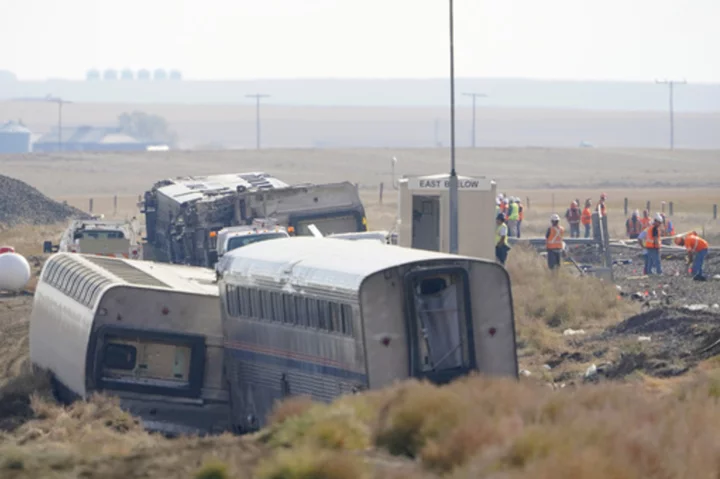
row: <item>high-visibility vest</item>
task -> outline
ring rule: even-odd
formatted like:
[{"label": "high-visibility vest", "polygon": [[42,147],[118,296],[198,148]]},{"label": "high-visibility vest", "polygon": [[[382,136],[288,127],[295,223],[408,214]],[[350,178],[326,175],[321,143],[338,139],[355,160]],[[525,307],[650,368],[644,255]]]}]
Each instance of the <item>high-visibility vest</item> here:
[{"label": "high-visibility vest", "polygon": [[583,225],[588,225],[592,224],[592,213],[590,208],[589,207],[585,207],[582,212],[581,217],[581,221]]},{"label": "high-visibility vest", "polygon": [[563,244],[563,240],[564,228],[561,226],[551,226],[548,230],[549,234],[546,240],[546,249],[551,250],[562,249]]},{"label": "high-visibility vest", "polygon": [[651,222],[649,217],[644,217],[640,219],[643,229],[646,229],[649,225],[650,227]]},{"label": "high-visibility vest", "polygon": [[699,252],[708,249],[709,245],[707,241],[703,239],[696,235],[688,235],[685,239],[685,245],[686,249],[690,252]]},{"label": "high-visibility vest", "polygon": [[654,224],[645,229],[646,235],[644,244],[646,249],[659,249],[661,244],[660,241],[660,226],[658,226],[657,233],[656,235],[653,235]]},{"label": "high-visibility vest", "polygon": [[606,207],[604,202],[600,202],[602,203],[599,203],[600,210],[602,215],[605,216],[606,216]]},{"label": "high-visibility vest", "polygon": [[519,202],[517,203],[518,207],[518,217],[519,221],[522,221],[524,218],[524,209],[521,203]]},{"label": "high-visibility vest", "polygon": [[507,244],[507,238],[508,228],[506,224],[502,223],[496,227],[495,238],[495,242],[496,246],[504,236],[503,244]]},{"label": "high-visibility vest", "polygon": [[509,208],[508,219],[511,220],[517,221],[519,218],[519,208],[517,204],[513,203],[509,205]]},{"label": "high-visibility vest", "polygon": [[642,223],[636,218],[629,218],[626,222],[626,228],[629,235],[638,235],[643,231]]},{"label": "high-visibility vest", "polygon": [[669,236],[673,236],[674,234],[674,227],[671,221],[669,220],[667,220],[666,227],[666,234]]}]

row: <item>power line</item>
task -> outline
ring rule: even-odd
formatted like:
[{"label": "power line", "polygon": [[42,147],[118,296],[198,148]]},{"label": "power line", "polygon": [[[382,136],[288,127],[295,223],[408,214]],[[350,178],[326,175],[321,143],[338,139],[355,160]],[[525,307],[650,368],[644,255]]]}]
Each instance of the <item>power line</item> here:
[{"label": "power line", "polygon": [[655,80],[655,84],[667,84],[669,91],[669,104],[670,126],[670,149],[674,151],[674,85],[687,84],[687,81],[683,79],[684,80],[679,81],[675,80]]},{"label": "power line", "polygon": [[249,94],[244,96],[251,98],[256,98],[256,147],[259,151],[261,142],[260,141],[261,135],[260,130],[261,132],[260,125],[260,102],[261,98],[267,98],[271,95],[256,93],[258,94]]},{"label": "power line", "polygon": [[464,96],[468,96],[472,97],[472,148],[476,148],[476,98],[481,97],[487,97],[487,95],[482,93],[476,93],[472,92],[470,93],[463,93]]}]

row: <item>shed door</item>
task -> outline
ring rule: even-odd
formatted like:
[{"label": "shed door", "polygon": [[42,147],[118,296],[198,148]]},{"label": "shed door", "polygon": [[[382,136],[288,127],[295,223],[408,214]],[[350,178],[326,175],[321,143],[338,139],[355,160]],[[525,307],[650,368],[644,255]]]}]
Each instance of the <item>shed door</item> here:
[{"label": "shed door", "polygon": [[412,242],[411,247],[425,250],[436,251],[440,250],[440,196],[413,196]]}]

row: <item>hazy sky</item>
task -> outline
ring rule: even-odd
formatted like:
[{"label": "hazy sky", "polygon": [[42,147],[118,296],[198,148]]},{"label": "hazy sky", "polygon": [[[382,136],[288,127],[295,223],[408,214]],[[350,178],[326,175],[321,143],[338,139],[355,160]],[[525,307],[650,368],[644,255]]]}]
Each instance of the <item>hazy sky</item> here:
[{"label": "hazy sky", "polygon": [[[307,77],[442,77],[448,75],[448,0],[0,0],[0,68],[14,71],[22,80],[52,77],[82,78],[88,68],[178,68],[187,79],[233,79]],[[458,76],[649,80],[659,77],[685,78],[693,82],[720,82],[720,63],[717,59],[720,31],[716,24],[720,14],[720,0],[455,0],[456,26],[456,72]]]}]

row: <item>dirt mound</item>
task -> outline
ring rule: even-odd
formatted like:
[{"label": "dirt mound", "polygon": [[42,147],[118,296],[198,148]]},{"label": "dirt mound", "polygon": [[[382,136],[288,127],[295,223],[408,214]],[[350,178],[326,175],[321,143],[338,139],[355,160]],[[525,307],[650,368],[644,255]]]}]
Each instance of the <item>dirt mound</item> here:
[{"label": "dirt mound", "polygon": [[22,224],[50,224],[64,221],[71,217],[90,218],[87,214],[77,209],[51,199],[42,194],[38,190],[23,182],[0,174],[0,224],[11,226]]},{"label": "dirt mound", "polygon": [[636,371],[641,371],[652,376],[661,377],[677,376],[684,373],[701,361],[720,354],[720,313],[707,311],[693,311],[683,308],[658,308],[638,314],[607,330],[603,335],[605,340],[638,340],[637,349],[626,352],[607,369],[606,376],[611,379],[620,378]]}]

